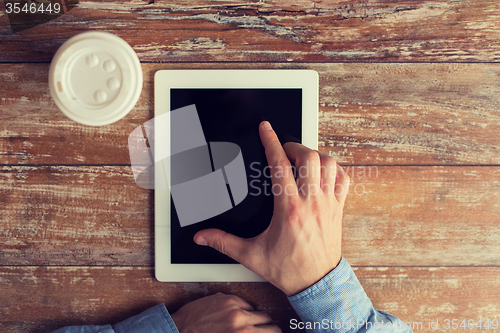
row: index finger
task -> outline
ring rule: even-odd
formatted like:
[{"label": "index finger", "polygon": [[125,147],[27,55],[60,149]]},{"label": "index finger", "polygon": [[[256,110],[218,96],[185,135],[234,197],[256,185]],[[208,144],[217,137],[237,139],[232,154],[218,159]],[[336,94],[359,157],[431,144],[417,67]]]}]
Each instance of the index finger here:
[{"label": "index finger", "polygon": [[297,188],[293,174],[291,164],[275,132],[268,121],[262,121],[259,126],[259,131],[260,137],[265,149],[266,158],[268,163],[271,168],[271,177],[273,186],[277,185],[281,187],[281,192],[286,191],[285,193],[292,195],[298,194]]}]

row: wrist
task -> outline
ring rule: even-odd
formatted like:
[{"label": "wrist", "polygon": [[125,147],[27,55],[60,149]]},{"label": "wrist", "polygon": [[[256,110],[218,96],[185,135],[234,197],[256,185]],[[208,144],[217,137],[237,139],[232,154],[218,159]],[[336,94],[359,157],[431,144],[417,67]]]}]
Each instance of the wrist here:
[{"label": "wrist", "polygon": [[298,294],[306,290],[320,281],[331,272],[337,268],[341,261],[342,257],[340,256],[332,262],[334,264],[323,266],[326,268],[316,270],[316,273],[309,276],[304,276],[304,278],[301,282],[297,281],[296,283],[290,282],[282,284],[281,288],[278,288],[283,291],[287,297],[290,297]]},{"label": "wrist", "polygon": [[182,319],[180,313],[179,315],[179,311],[176,312],[170,315],[178,331],[181,332],[182,330]]}]

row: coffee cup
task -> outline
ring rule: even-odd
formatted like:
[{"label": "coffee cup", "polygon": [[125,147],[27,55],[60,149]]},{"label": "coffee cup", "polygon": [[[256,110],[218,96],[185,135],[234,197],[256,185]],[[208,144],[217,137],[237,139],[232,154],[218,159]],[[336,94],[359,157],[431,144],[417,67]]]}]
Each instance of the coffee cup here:
[{"label": "coffee cup", "polygon": [[69,118],[79,123],[92,126],[99,126],[111,124],[119,120],[128,114],[138,101],[142,88],[143,79],[141,66],[138,58],[132,47],[119,37],[110,33],[93,31],[79,34],[71,38],[62,45],[56,53],[52,61],[49,73],[49,85],[51,95],[59,109]]}]

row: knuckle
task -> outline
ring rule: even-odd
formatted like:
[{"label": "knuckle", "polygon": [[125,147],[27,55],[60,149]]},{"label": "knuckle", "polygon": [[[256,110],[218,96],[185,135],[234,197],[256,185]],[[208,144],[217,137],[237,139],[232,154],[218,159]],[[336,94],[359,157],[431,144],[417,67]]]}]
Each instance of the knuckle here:
[{"label": "knuckle", "polygon": [[314,150],[309,150],[303,153],[303,159],[307,161],[315,162],[319,162],[320,160],[320,156],[318,152]]},{"label": "knuckle", "polygon": [[214,241],[214,243],[213,247],[218,251],[225,254],[225,250],[223,242],[219,239],[218,239]]},{"label": "knuckle", "polygon": [[301,206],[301,201],[297,198],[293,197],[295,198],[290,198],[287,202],[286,208],[289,214],[294,215],[295,215],[299,214],[300,204]]},{"label": "knuckle", "polygon": [[290,200],[287,206],[287,208],[288,220],[293,223],[300,221],[301,217],[300,208],[300,204],[298,200]]},{"label": "knuckle", "polygon": [[243,321],[245,316],[246,316],[244,312],[240,309],[238,308],[234,308],[236,309],[231,310],[228,315],[228,320],[229,320],[231,324],[235,325]]},{"label": "knuckle", "polygon": [[289,167],[290,167],[290,161],[287,159],[283,158],[276,160],[275,166],[278,168],[282,168],[284,170]]},{"label": "knuckle", "polygon": [[323,205],[319,202],[316,200],[311,200],[310,205],[311,211],[313,214],[313,216],[320,216],[321,214]]},{"label": "knuckle", "polygon": [[234,297],[236,296],[230,295],[222,294],[223,297],[222,302],[224,306],[229,307],[233,307],[237,305],[237,299]]},{"label": "knuckle", "polygon": [[212,247],[218,251],[224,254],[228,254],[226,252],[226,248],[225,244],[224,239],[227,233],[223,232],[224,233],[220,235],[214,239]]},{"label": "knuckle", "polygon": [[242,300],[241,298],[235,295],[227,295],[228,298],[230,302],[232,302],[234,304],[239,304]]},{"label": "knuckle", "polygon": [[321,158],[322,165],[323,165],[328,168],[333,168],[337,166],[337,164],[336,160],[332,157],[328,155],[322,155]]},{"label": "knuckle", "polygon": [[226,303],[228,299],[229,295],[226,294],[221,292],[218,292],[214,295],[219,299],[216,301],[223,303],[221,304],[226,304]]}]

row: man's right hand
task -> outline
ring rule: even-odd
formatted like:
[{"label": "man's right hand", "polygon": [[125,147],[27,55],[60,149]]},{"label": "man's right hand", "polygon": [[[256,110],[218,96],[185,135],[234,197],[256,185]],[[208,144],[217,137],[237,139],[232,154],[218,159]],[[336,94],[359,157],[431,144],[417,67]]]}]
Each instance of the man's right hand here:
[{"label": "man's right hand", "polygon": [[171,316],[180,333],[204,333],[208,332],[215,333],[281,333],[281,329],[277,325],[272,325],[270,316],[262,312],[254,311],[252,306],[242,299],[236,296],[219,293],[214,295],[209,296],[196,300],[185,305]]},{"label": "man's right hand", "polygon": [[[234,259],[258,274],[277,287],[289,296],[299,293],[320,280],[339,264],[341,257],[342,213],[349,185],[349,178],[332,157],[326,156],[297,143],[286,143],[283,147],[268,122],[262,122],[259,127],[260,135],[271,171],[274,197],[274,213],[269,227],[259,236],[249,239],[243,239],[217,229],[200,230],[193,238],[197,244],[210,246]],[[291,163],[295,165],[298,175],[296,184],[292,171]]]}]

